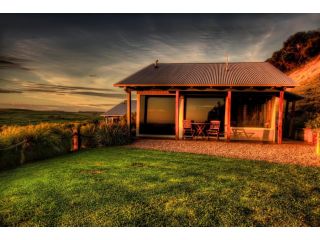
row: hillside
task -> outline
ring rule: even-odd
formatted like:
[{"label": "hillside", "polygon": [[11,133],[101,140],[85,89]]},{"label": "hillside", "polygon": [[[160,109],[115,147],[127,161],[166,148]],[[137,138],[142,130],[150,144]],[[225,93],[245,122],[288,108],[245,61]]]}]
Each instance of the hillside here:
[{"label": "hillside", "polygon": [[268,63],[269,62],[279,69],[284,72],[289,72],[312,60],[314,58],[320,55],[320,31],[318,30],[316,31],[298,32],[289,37],[283,44],[282,48],[280,50],[276,51],[272,54],[271,58],[267,59]]},{"label": "hillside", "polygon": [[0,125],[19,125],[36,124],[42,122],[64,122],[85,121],[98,119],[102,118],[100,116],[101,113],[95,112],[74,112],[52,111],[38,111],[22,109],[0,109]]},{"label": "hillside", "polygon": [[319,55],[307,63],[302,65],[287,73],[287,75],[296,81],[300,85],[290,91],[304,96],[306,98],[297,102],[297,109],[305,112],[311,115],[316,112],[320,112],[320,55]]},{"label": "hillside", "polygon": [[304,100],[299,100],[296,105],[296,126],[303,127],[307,121],[314,118],[316,113],[320,113],[320,30],[315,31],[299,32],[289,37],[283,44],[282,48],[274,52],[270,58],[266,60],[282,71],[290,77],[295,80],[298,86],[293,89],[288,89],[288,91],[304,96]]}]

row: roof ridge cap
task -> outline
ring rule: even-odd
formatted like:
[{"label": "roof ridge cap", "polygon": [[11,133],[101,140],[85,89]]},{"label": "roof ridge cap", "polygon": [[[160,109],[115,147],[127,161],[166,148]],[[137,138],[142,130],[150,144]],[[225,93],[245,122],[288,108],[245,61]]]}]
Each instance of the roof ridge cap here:
[{"label": "roof ridge cap", "polygon": [[[160,62],[157,64],[225,64],[225,62]],[[228,64],[241,63],[267,63],[269,62],[261,61],[252,61],[250,62],[228,62]],[[150,65],[151,64],[147,65],[150,66]]]}]

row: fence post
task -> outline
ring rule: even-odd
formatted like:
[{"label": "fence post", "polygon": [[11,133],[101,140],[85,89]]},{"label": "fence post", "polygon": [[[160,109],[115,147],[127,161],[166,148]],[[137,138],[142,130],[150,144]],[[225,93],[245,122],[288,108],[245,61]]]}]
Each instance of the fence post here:
[{"label": "fence post", "polygon": [[28,142],[26,139],[24,143],[22,143],[20,154],[20,165],[23,165],[26,161],[26,159],[25,152],[28,146]]},{"label": "fence post", "polygon": [[72,137],[72,151],[74,151],[75,152],[79,150],[79,139],[78,132],[78,128],[73,128]]},{"label": "fence post", "polygon": [[316,144],[316,154],[319,155],[320,155],[320,131],[317,132],[317,136],[316,141],[317,139]]}]

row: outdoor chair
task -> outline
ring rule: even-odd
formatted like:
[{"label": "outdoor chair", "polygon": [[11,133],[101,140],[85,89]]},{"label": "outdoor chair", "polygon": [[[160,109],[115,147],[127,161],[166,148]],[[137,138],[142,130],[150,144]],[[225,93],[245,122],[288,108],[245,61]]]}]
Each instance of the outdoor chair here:
[{"label": "outdoor chair", "polygon": [[214,120],[215,121],[210,121],[210,125],[208,131],[207,129],[207,133],[208,141],[210,136],[215,136],[219,141],[220,127],[220,121]]},{"label": "outdoor chair", "polygon": [[195,133],[195,131],[192,126],[192,120],[183,120],[183,138],[188,137],[189,137],[193,138]]}]

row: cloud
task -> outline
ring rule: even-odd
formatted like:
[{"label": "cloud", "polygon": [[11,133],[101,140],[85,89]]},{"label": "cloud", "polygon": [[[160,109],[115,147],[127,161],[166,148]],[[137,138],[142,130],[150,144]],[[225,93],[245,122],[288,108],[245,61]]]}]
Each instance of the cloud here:
[{"label": "cloud", "polygon": [[33,92],[37,92],[67,94],[74,94],[98,96],[111,96],[116,95],[114,96],[120,95],[118,91],[115,90],[117,89],[105,88],[88,87],[76,86],[69,86],[52,84],[42,83],[37,83],[29,81],[18,81],[14,79],[12,80],[4,79],[0,79],[0,81],[13,84],[14,87],[19,90],[4,89],[0,89],[0,93],[12,93]]},{"label": "cloud", "polygon": [[124,99],[125,95],[126,94],[112,93],[108,93],[92,92],[85,91],[82,91],[78,92],[69,92],[72,94],[85,95],[99,97],[108,97],[115,98]]},{"label": "cloud", "polygon": [[14,57],[4,56],[5,55],[0,55],[0,69],[15,69],[28,71],[32,70],[29,68],[24,66],[24,63],[28,61],[25,59],[18,58]]},{"label": "cloud", "polygon": [[[37,83],[28,81],[22,82],[16,81],[12,81],[15,85],[15,89],[20,89],[16,90],[0,88],[0,93],[10,94],[23,93],[33,92],[38,93],[50,93],[58,95],[76,95],[89,96],[105,98],[124,99],[126,94],[119,92],[115,89],[105,88],[85,87],[75,86],[69,86],[49,84]],[[100,106],[108,106],[108,104],[100,104]],[[10,82],[10,80],[2,80],[6,82]]]},{"label": "cloud", "polygon": [[4,89],[0,88],[0,94],[3,93],[23,93],[20,91],[12,90],[8,89]]},{"label": "cloud", "polygon": [[109,88],[86,87],[78,86],[70,86],[53,84],[43,83],[37,83],[29,81],[24,81],[26,82],[22,82],[21,85],[26,91],[39,91],[43,90],[44,91],[48,90],[58,92],[64,91],[62,92],[69,91],[86,90],[93,91],[112,92],[116,91],[115,89]]},{"label": "cloud", "polygon": [[83,106],[96,107],[111,107],[112,105],[112,107],[116,104],[111,104],[105,103],[107,104],[79,104],[79,106]]},{"label": "cloud", "polygon": [[14,103],[1,103],[0,101],[0,108],[5,109],[31,109],[41,111],[64,111],[68,112],[87,111],[102,112],[105,111],[101,109],[94,106],[86,105],[82,106],[62,105],[41,104],[34,104]]},{"label": "cloud", "polygon": [[[0,76],[7,81],[0,80],[2,91],[8,93],[1,96],[0,103],[6,101],[19,101],[23,103],[29,103],[40,102],[44,104],[56,103],[61,106],[65,101],[75,106],[92,107],[99,106],[80,105],[85,103],[92,104],[115,103],[124,97],[122,90],[112,87],[113,83],[117,82],[158,59],[162,62],[209,62],[224,61],[227,52],[231,61],[265,61],[275,50],[279,49],[287,37],[298,31],[304,31],[319,28],[320,14],[164,14],[114,14],[92,14],[62,15],[46,14],[36,15],[13,14],[0,16],[0,22],[4,22],[1,27],[1,39]],[[20,99],[12,91],[23,92]]]}]

